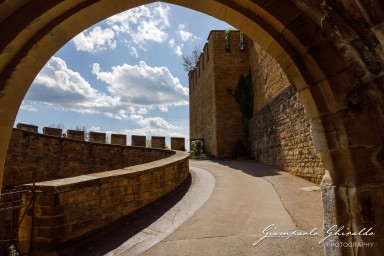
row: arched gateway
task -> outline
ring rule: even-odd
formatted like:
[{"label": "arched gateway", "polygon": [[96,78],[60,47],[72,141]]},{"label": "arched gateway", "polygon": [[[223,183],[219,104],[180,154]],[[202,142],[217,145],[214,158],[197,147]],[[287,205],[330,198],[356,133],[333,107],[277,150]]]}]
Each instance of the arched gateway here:
[{"label": "arched gateway", "polygon": [[[314,141],[329,174],[323,180],[325,227],[337,224],[356,232],[372,227],[375,235],[342,237],[341,241],[374,241],[374,247],[360,247],[326,248],[326,255],[384,255],[384,123],[384,3],[380,0],[363,1],[355,0],[328,0],[322,1],[296,0],[169,0],[167,2],[197,10],[227,22],[245,33],[276,59],[299,94],[311,123]],[[22,100],[35,76],[52,55],[69,40],[84,29],[112,15],[137,6],[154,2],[149,0],[27,0],[23,1],[1,0],[0,8],[0,182],[4,168],[4,162],[13,124]]]}]

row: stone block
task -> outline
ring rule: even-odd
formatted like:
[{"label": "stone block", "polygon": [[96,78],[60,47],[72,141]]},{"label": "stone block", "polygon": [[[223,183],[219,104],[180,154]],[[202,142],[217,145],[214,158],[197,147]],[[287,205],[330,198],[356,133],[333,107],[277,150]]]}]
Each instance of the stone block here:
[{"label": "stone block", "polygon": [[154,148],[159,148],[164,149],[165,147],[165,137],[153,136],[151,138],[151,147]]},{"label": "stone block", "polygon": [[97,143],[101,143],[105,144],[106,142],[106,133],[96,132],[91,131],[90,133],[89,131],[89,142]]},{"label": "stone block", "polygon": [[132,135],[131,140],[131,145],[134,146],[146,147],[146,136],[134,135]]},{"label": "stone block", "polygon": [[38,130],[38,126],[30,124],[28,124],[18,123],[16,127],[19,129],[32,132],[36,132],[37,134]]},{"label": "stone block", "polygon": [[52,136],[61,137],[62,135],[62,129],[58,128],[48,127],[44,127],[43,130],[43,134]]},{"label": "stone block", "polygon": [[121,145],[125,146],[127,143],[127,136],[122,134],[111,134],[111,144],[116,145]]},{"label": "stone block", "polygon": [[177,137],[171,137],[171,149],[174,150],[185,151],[185,138]]},{"label": "stone block", "polygon": [[84,141],[85,139],[85,132],[80,130],[67,130],[67,138],[77,140]]}]

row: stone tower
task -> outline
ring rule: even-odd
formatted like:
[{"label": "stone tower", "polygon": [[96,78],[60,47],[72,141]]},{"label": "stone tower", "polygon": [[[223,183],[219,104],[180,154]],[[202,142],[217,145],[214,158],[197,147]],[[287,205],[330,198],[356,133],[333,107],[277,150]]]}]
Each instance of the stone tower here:
[{"label": "stone tower", "polygon": [[249,66],[248,46],[250,41],[247,37],[242,35],[239,31],[230,31],[227,40],[225,31],[211,31],[208,37],[208,41],[205,46],[195,69],[189,73],[190,111],[190,137],[193,139],[204,139],[204,144],[205,152],[212,156],[220,158],[230,158],[233,147],[237,140],[242,140],[244,144],[247,144],[247,137],[242,128],[242,114],[236,101],[233,95],[241,75],[248,72]]}]

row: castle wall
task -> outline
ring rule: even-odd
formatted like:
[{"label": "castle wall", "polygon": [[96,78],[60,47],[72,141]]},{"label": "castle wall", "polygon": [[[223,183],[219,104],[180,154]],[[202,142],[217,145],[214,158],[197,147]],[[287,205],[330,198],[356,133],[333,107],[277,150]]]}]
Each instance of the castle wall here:
[{"label": "castle wall", "polygon": [[[230,36],[230,48],[226,49],[224,31],[212,31],[208,38],[208,43],[195,70],[190,73],[190,122],[191,138],[204,138],[205,151],[218,158],[231,158],[232,147],[238,139],[242,140],[248,147],[257,161],[271,165],[317,183],[321,181],[324,171],[324,167],[313,144],[309,122],[305,117],[304,109],[298,98],[297,94],[291,86],[286,76],[274,59],[258,46],[245,38],[244,50],[239,49],[240,39],[239,31],[231,31]],[[243,130],[242,115],[233,95],[241,74],[248,73],[249,68],[251,70],[254,88],[254,115],[249,124],[249,139]]]},{"label": "castle wall", "polygon": [[215,100],[213,82],[214,84],[214,75],[212,50],[213,44],[210,43],[206,44],[200,57],[200,60],[195,70],[189,73],[189,85],[190,115],[190,139],[204,139],[204,148],[206,153],[210,155],[217,155],[217,138],[216,127],[215,108]]},{"label": "castle wall", "polygon": [[14,129],[12,135],[8,149],[3,180],[3,188],[8,188],[21,184],[30,183],[34,180],[38,182],[87,174],[118,169],[162,159],[171,156],[175,152],[164,150],[158,150],[149,148],[135,147],[88,142],[50,136],[18,129]]},{"label": "castle wall", "polygon": [[278,64],[266,52],[255,44],[250,51],[250,60],[253,73],[254,91],[254,116],[250,122],[250,141],[253,155],[257,161],[274,166],[278,168],[319,184],[324,174],[324,168],[319,154],[314,146],[310,129],[310,124],[305,115],[303,106],[298,99],[298,95],[290,85],[288,80]]},{"label": "castle wall", "polygon": [[225,37],[225,31],[211,31],[208,38],[209,42],[205,45],[203,54],[202,54],[195,70],[189,73],[190,83],[190,134],[191,138],[195,139],[204,138],[204,151],[210,155],[220,158],[226,158],[231,157],[232,148],[237,140],[240,139],[246,144],[246,136],[242,128],[242,115],[233,95],[235,89],[241,74],[248,72],[249,65],[247,52],[240,50],[240,33],[237,31],[230,32],[230,45],[229,50],[226,50]]},{"label": "castle wall", "polygon": [[[23,252],[28,251],[32,232],[34,236],[32,242],[35,255],[47,255],[46,252],[54,249],[64,242],[78,238],[88,233],[93,232],[126,216],[156,200],[179,186],[189,176],[188,154],[180,151],[167,158],[144,164],[117,170],[43,182],[37,183],[35,187],[30,184],[17,187],[21,190],[30,190],[35,189],[40,192],[35,197],[34,208],[36,213],[33,221],[34,225],[31,231],[32,218],[28,213],[24,218],[19,231],[20,246]],[[24,197],[24,206],[28,205],[31,198]]]},{"label": "castle wall", "polygon": [[231,31],[229,35],[230,37],[229,51],[225,50],[225,41],[224,30],[219,33],[215,33],[211,35],[210,39],[215,41],[213,52],[214,58],[214,74],[215,98],[220,100],[215,100],[217,139],[217,157],[222,158],[232,158],[232,150],[237,140],[242,140],[244,144],[247,144],[247,136],[243,129],[242,116],[239,106],[235,99],[234,94],[239,80],[242,74],[247,74],[249,69],[249,60],[247,52],[240,49],[240,32],[236,31]]}]

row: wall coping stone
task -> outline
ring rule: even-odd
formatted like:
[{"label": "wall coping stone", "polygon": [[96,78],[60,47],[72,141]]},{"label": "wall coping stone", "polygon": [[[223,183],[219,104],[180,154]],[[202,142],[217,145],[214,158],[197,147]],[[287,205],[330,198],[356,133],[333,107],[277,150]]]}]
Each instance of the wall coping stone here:
[{"label": "wall coping stone", "polygon": [[[37,192],[41,191],[47,193],[59,193],[90,186],[99,185],[112,182],[115,179],[124,178],[132,176],[137,176],[138,173],[143,174],[151,173],[157,169],[165,166],[174,164],[176,162],[189,158],[189,154],[181,151],[173,151],[175,154],[169,157],[148,163],[142,164],[120,169],[78,176],[47,181],[35,183],[35,191]],[[30,189],[34,185],[31,183],[17,186],[16,188],[22,190],[26,189]],[[173,150],[162,150],[165,151],[171,151]]]}]

